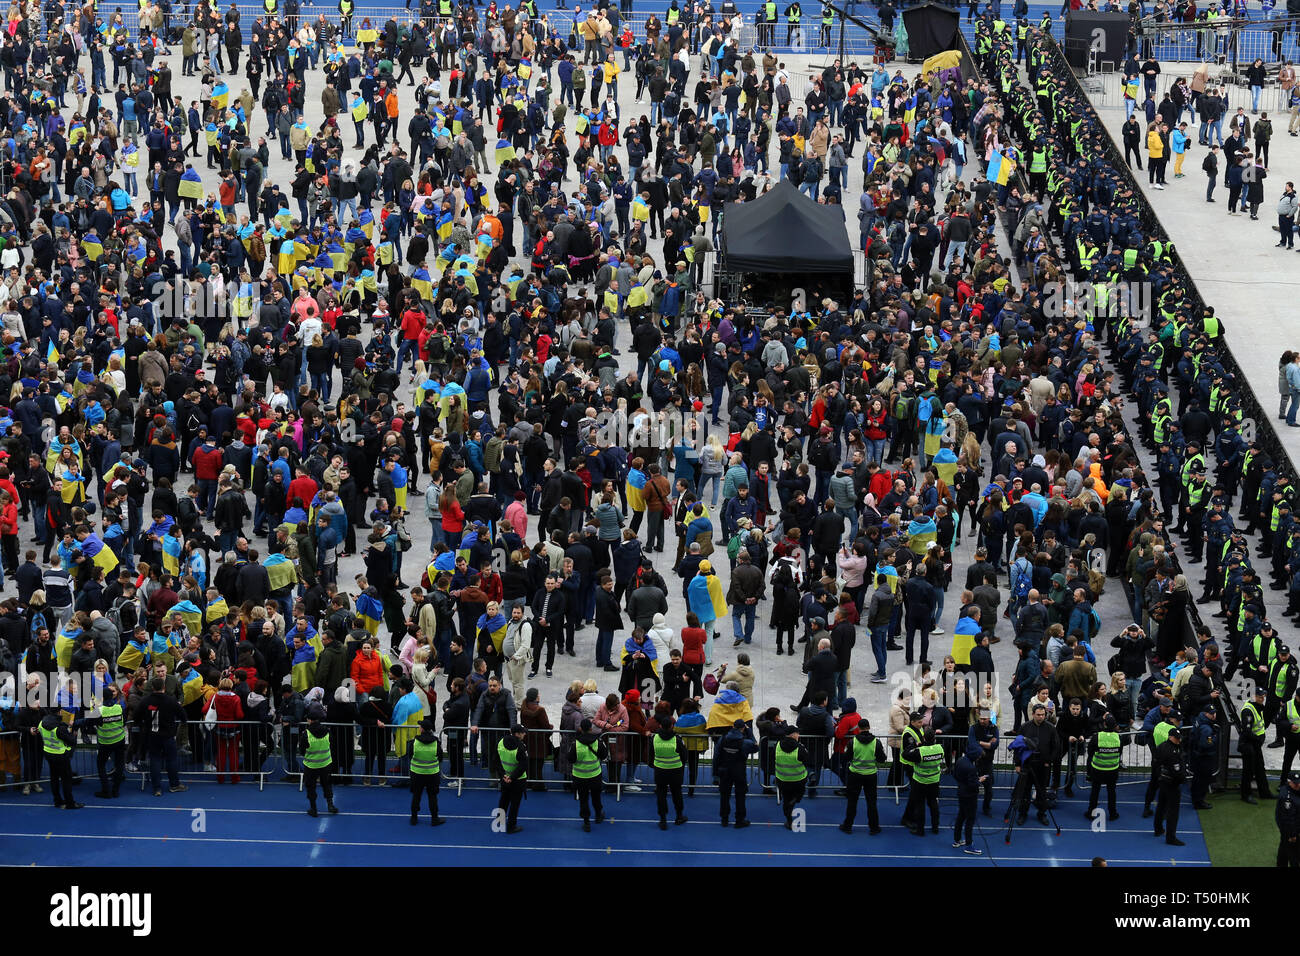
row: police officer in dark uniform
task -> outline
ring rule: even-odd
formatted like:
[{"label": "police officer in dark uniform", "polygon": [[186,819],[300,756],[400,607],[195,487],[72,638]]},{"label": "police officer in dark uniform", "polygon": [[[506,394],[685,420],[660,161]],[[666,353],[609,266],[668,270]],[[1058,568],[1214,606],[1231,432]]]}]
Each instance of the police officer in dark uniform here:
[{"label": "police officer in dark uniform", "polygon": [[497,809],[506,811],[506,834],[513,834],[523,830],[517,823],[518,813],[526,785],[527,748],[524,742],[526,731],[522,725],[514,723],[509,734],[498,742],[497,751],[500,769],[500,796]]},{"label": "police officer in dark uniform", "polygon": [[73,775],[70,761],[76,748],[76,738],[70,727],[60,717],[57,712],[50,712],[31,732],[40,736],[46,761],[49,767],[50,787],[55,808],[80,809],[84,805],[76,801],[72,792]]},{"label": "police officer in dark uniform", "polygon": [[747,769],[746,762],[749,755],[757,752],[758,746],[743,720],[737,719],[730,730],[719,740],[714,752],[714,773],[720,787],[720,821],[722,826],[728,826],[732,792],[735,796],[735,828],[749,827],[750,823],[747,817],[745,800],[747,793]]},{"label": "police officer in dark uniform", "polygon": [[422,794],[427,794],[432,826],[439,826],[447,821],[438,814],[438,795],[440,779],[441,748],[434,730],[435,724],[431,717],[425,717],[420,724],[421,732],[408,743],[406,756],[410,769],[411,808],[410,825],[417,825]]},{"label": "police officer in dark uniform", "polygon": [[[97,768],[102,788],[94,795],[101,799],[117,799],[125,774],[126,729],[125,717],[118,686],[110,681],[105,687],[105,701],[98,711],[96,719]],[[112,766],[111,785],[108,769],[110,762]]]},{"label": "police officer in dark uniform", "polygon": [[1242,760],[1241,798],[1244,802],[1255,804],[1259,802],[1251,793],[1252,780],[1262,799],[1274,799],[1274,795],[1270,793],[1264,761],[1263,744],[1267,729],[1267,723],[1262,713],[1267,693],[1263,686],[1256,684],[1253,700],[1245,702],[1239,711],[1240,729],[1237,744],[1237,748]]},{"label": "police officer in dark uniform", "polygon": [[1177,846],[1186,845],[1176,835],[1183,784],[1187,776],[1182,746],[1182,732],[1177,726],[1169,730],[1167,739],[1155,749],[1154,758],[1158,784],[1154,823],[1154,835],[1164,837],[1167,844]]},{"label": "police officer in dark uniform", "polygon": [[851,833],[857,810],[859,795],[865,792],[868,815],[869,834],[881,833],[877,805],[877,780],[879,769],[885,764],[886,756],[883,744],[870,731],[869,721],[862,719],[857,725],[846,754],[848,768],[846,781],[847,801],[845,818],[839,827],[844,833]]},{"label": "police officer in dark uniform", "polygon": [[661,723],[659,730],[651,738],[651,754],[654,770],[655,788],[660,830],[668,829],[667,818],[668,795],[671,790],[675,814],[675,826],[688,822],[684,809],[682,790],[684,764],[687,754],[681,738],[673,731],[674,723],[670,718]]},{"label": "police officer in dark uniform", "polygon": [[1286,777],[1286,782],[1279,794],[1275,811],[1275,821],[1279,829],[1280,836],[1277,857],[1277,867],[1282,868],[1291,868],[1300,867],[1300,810],[1300,771],[1293,771]]},{"label": "police officer in dark uniform", "polygon": [[1199,715],[1194,726],[1190,731],[1189,750],[1192,773],[1191,796],[1194,808],[1201,810],[1213,809],[1205,799],[1218,766],[1218,735],[1216,706],[1211,704]]},{"label": "police officer in dark uniform", "polygon": [[1285,744],[1284,735],[1287,722],[1278,719],[1283,708],[1283,704],[1294,697],[1298,684],[1297,678],[1300,671],[1288,645],[1280,645],[1277,650],[1277,655],[1270,665],[1265,686],[1267,693],[1267,701],[1263,710],[1263,717],[1266,724],[1276,723],[1277,729],[1276,739],[1267,746],[1270,748],[1282,748]]},{"label": "police officer in dark uniform", "polygon": [[607,746],[600,736],[594,733],[592,721],[584,717],[579,727],[579,732],[570,744],[566,755],[570,765],[574,788],[578,796],[584,832],[590,832],[590,821],[591,809],[594,804],[597,824],[604,821],[602,798],[603,787],[602,766],[609,755]]}]

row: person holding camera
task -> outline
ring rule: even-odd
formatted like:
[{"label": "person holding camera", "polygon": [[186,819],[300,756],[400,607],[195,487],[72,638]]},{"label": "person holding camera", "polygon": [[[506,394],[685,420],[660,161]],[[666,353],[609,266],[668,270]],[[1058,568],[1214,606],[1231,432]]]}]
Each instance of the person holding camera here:
[{"label": "person holding camera", "polygon": [[1048,805],[1047,796],[1049,770],[1061,756],[1061,743],[1055,727],[1046,721],[1047,707],[1040,703],[1032,705],[1030,721],[1022,725],[1020,733],[1026,745],[1021,751],[1015,767],[1017,800],[1017,825],[1023,825],[1027,819],[1031,786],[1034,793],[1033,801],[1037,811],[1037,821],[1047,826],[1049,822],[1046,813]]}]

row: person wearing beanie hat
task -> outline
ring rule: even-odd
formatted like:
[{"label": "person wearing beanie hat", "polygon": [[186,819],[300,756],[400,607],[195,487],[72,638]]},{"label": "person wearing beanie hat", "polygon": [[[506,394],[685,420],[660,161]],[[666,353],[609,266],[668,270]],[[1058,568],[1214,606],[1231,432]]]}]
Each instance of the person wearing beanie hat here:
[{"label": "person wearing beanie hat", "polygon": [[651,760],[654,771],[656,802],[659,819],[659,829],[664,830],[668,829],[667,818],[668,794],[670,790],[675,811],[675,826],[684,824],[689,821],[684,812],[684,803],[682,791],[685,761],[688,757],[682,738],[675,733],[673,720],[669,718],[661,722],[659,729],[651,738]]},{"label": "person wearing beanie hat", "polygon": [[578,732],[569,744],[566,754],[571,770],[572,783],[578,796],[583,830],[589,833],[591,829],[591,811],[594,807],[597,824],[605,821],[602,799],[603,788],[602,765],[609,756],[607,745],[595,731],[591,718],[584,718],[579,725]]},{"label": "person wearing beanie hat", "polygon": [[309,724],[299,738],[299,748],[302,755],[303,779],[309,803],[308,816],[317,817],[317,783],[323,791],[329,812],[336,815],[339,811],[333,801],[333,786],[331,772],[333,761],[329,731],[322,723],[325,716],[325,707],[314,703],[305,710]]},{"label": "person wearing beanie hat", "polygon": [[497,751],[500,768],[500,788],[501,794],[498,804],[498,812],[493,822],[494,831],[500,832],[500,811],[505,811],[505,833],[514,834],[523,830],[517,823],[519,809],[526,785],[528,752],[525,742],[526,729],[516,722],[497,744]]},{"label": "person wearing beanie hat", "polygon": [[749,755],[758,752],[758,745],[745,721],[738,717],[725,734],[718,740],[714,754],[714,771],[720,790],[720,821],[722,826],[727,826],[729,821],[731,798],[733,791],[735,795],[735,825],[738,829],[750,826],[746,810],[746,797],[748,788],[746,763]]},{"label": "person wearing beanie hat", "polygon": [[[844,756],[846,763],[845,775],[846,813],[840,828],[844,833],[851,833],[856,815],[859,795],[865,793],[868,815],[869,833],[873,835],[881,833],[877,804],[877,777],[879,769],[886,762],[886,753],[880,740],[871,734],[869,721],[861,718],[848,733],[848,744]],[[856,710],[856,703],[851,700],[845,700],[844,711]]]},{"label": "person wearing beanie hat", "polygon": [[427,794],[432,826],[439,826],[447,821],[438,814],[438,794],[440,778],[441,749],[435,730],[435,723],[433,717],[425,717],[420,723],[420,733],[409,741],[406,752],[407,762],[410,768],[411,792],[410,825],[418,825],[421,794]]}]

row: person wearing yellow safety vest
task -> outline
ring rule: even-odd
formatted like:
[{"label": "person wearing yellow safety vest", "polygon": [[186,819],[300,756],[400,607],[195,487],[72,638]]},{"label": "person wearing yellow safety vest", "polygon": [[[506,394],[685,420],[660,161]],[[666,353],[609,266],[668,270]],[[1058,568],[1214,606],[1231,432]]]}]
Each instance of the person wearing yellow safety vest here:
[{"label": "person wearing yellow safety vest", "polygon": [[797,33],[799,37],[799,42],[802,43],[803,34],[800,23],[802,14],[801,6],[799,0],[795,0],[787,6],[784,12],[787,19],[787,31],[785,43],[788,47],[791,43],[792,36]]},{"label": "person wearing yellow safety vest", "polygon": [[1178,714],[1174,713],[1172,698],[1160,695],[1157,699],[1157,706],[1149,710],[1144,720],[1142,730],[1139,734],[1137,741],[1148,746],[1151,753],[1151,767],[1150,776],[1144,797],[1143,819],[1153,816],[1152,802],[1155,798],[1159,783],[1155,759],[1155,751],[1167,740],[1170,729],[1174,728],[1180,719]]},{"label": "person wearing yellow safety vest", "polygon": [[[1264,719],[1267,724],[1272,724],[1276,721],[1285,701],[1290,700],[1296,693],[1300,671],[1295,657],[1286,644],[1277,647],[1277,655],[1269,666],[1266,681],[1257,680],[1256,684],[1265,688],[1268,694],[1267,703],[1263,712]],[[1283,734],[1284,722],[1278,721],[1277,726],[1277,738],[1268,745],[1270,749],[1284,746]]]},{"label": "person wearing yellow safety vest", "polygon": [[76,748],[76,738],[69,725],[62,720],[57,712],[52,712],[43,718],[39,726],[32,728],[31,733],[40,736],[45,760],[49,766],[50,786],[55,808],[80,809],[84,805],[76,802],[72,792],[72,776],[71,757]]},{"label": "person wearing yellow safety vest", "polygon": [[594,730],[592,720],[584,717],[579,726],[579,731],[569,745],[566,756],[570,765],[573,785],[578,797],[584,832],[591,832],[590,815],[594,806],[597,824],[605,821],[602,796],[603,789],[602,766],[609,756],[608,746]]},{"label": "person wearing yellow safety vest", "polygon": [[1084,816],[1091,821],[1098,804],[1101,787],[1106,786],[1108,805],[1108,820],[1118,820],[1116,786],[1121,763],[1122,743],[1114,717],[1108,714],[1103,723],[1102,728],[1089,739],[1087,747],[1087,770],[1091,785],[1089,804]]},{"label": "person wearing yellow safety vest", "polygon": [[839,828],[846,833],[851,833],[856,815],[859,795],[865,793],[870,835],[881,833],[877,804],[877,776],[886,759],[884,747],[880,740],[871,734],[869,720],[863,719],[856,724],[846,756],[847,763],[846,789],[847,793],[846,814]]},{"label": "person wearing yellow safety vest", "polygon": [[685,763],[687,752],[682,738],[674,732],[674,721],[667,719],[661,722],[658,731],[650,737],[650,756],[654,771],[656,802],[660,830],[668,829],[667,819],[668,795],[670,790],[675,813],[675,826],[684,824],[689,821],[685,814],[682,789]]},{"label": "person wearing yellow safety vest", "polygon": [[317,785],[319,784],[327,802],[327,808],[331,814],[337,814],[340,810],[334,805],[332,775],[333,757],[329,732],[322,722],[326,713],[324,707],[319,704],[312,704],[307,710],[308,727],[299,737],[299,748],[302,755],[303,779],[309,802],[308,816],[317,817]]},{"label": "person wearing yellow safety vest", "polygon": [[1258,800],[1251,792],[1252,781],[1262,799],[1275,799],[1275,795],[1270,792],[1263,754],[1264,742],[1268,725],[1263,715],[1263,710],[1267,693],[1264,685],[1256,683],[1253,699],[1243,704],[1239,712],[1240,730],[1236,747],[1242,759],[1241,788],[1241,799],[1246,803],[1257,804]]},{"label": "person wearing yellow safety vest", "polygon": [[419,812],[422,794],[427,794],[432,826],[439,826],[447,821],[438,814],[438,796],[440,777],[441,748],[437,737],[433,718],[427,717],[420,722],[420,733],[411,739],[407,747],[406,756],[410,769],[411,808],[410,823],[413,827],[419,823]]},{"label": "person wearing yellow safety vest", "polygon": [[497,753],[500,769],[500,797],[497,811],[505,811],[506,816],[504,832],[510,835],[523,830],[517,823],[519,809],[526,787],[528,751],[525,743],[526,729],[520,724],[514,723],[509,734],[504,736],[497,744]]},{"label": "person wearing yellow safety vest", "polygon": [[352,20],[355,7],[355,0],[339,0],[338,7],[338,11],[341,17],[341,31],[343,37],[352,36]]},{"label": "person wearing yellow safety vest", "polygon": [[785,821],[784,825],[786,829],[793,830],[793,811],[804,795],[807,775],[808,753],[799,740],[799,733],[797,727],[791,726],[786,728],[784,737],[780,741],[775,750],[775,776]]},{"label": "person wearing yellow safety vest", "polygon": [[916,836],[925,836],[925,811],[929,806],[932,833],[939,833],[939,811],[938,800],[939,782],[944,766],[944,749],[942,744],[937,743],[933,731],[926,729],[919,741],[912,735],[905,739],[904,759],[910,761],[913,769],[907,802],[901,822]]},{"label": "person wearing yellow safety vest", "polygon": [[[110,682],[104,688],[104,702],[92,718],[96,726],[97,767],[101,788],[94,796],[101,799],[117,799],[125,774],[126,729],[124,711],[118,686]],[[113,769],[111,787],[108,772],[108,766],[111,761]]]},{"label": "person wearing yellow safety vest", "polygon": [[1285,746],[1283,757],[1280,783],[1285,781],[1292,768],[1292,764],[1296,755],[1300,750],[1300,690],[1293,697],[1287,701],[1280,716],[1281,729]]}]

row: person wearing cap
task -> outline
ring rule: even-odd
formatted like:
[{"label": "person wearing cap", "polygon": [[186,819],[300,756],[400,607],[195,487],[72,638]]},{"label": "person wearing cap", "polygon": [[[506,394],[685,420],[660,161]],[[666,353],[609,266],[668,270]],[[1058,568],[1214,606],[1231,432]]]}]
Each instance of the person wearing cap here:
[{"label": "person wearing cap", "polygon": [[1136,739],[1138,743],[1147,745],[1151,752],[1151,772],[1144,798],[1143,818],[1149,818],[1154,814],[1151,805],[1157,793],[1159,781],[1155,757],[1157,749],[1167,740],[1170,729],[1176,727],[1180,721],[1180,716],[1173,710],[1173,702],[1170,697],[1162,695],[1157,698],[1157,705],[1147,712],[1141,730]]},{"label": "person wearing cap", "polygon": [[1089,739],[1087,747],[1087,764],[1091,787],[1088,807],[1085,813],[1087,819],[1092,820],[1097,807],[1101,786],[1106,786],[1108,805],[1108,821],[1118,820],[1116,785],[1121,766],[1122,740],[1117,730],[1117,724],[1113,716],[1107,714],[1100,729]]},{"label": "person wearing cap", "polygon": [[1264,717],[1265,703],[1269,693],[1262,684],[1256,684],[1252,699],[1244,703],[1239,711],[1240,731],[1237,741],[1237,749],[1242,761],[1241,784],[1241,800],[1255,805],[1259,801],[1251,793],[1252,781],[1262,799],[1275,799],[1269,789],[1263,751],[1268,722]]},{"label": "person wearing cap", "polygon": [[735,828],[744,828],[750,825],[746,810],[746,797],[748,788],[747,758],[759,749],[751,730],[743,719],[737,718],[729,729],[719,740],[715,748],[713,768],[720,792],[720,821],[722,826],[728,826],[731,807],[731,795],[735,794]]},{"label": "person wearing cap", "polygon": [[1175,726],[1169,729],[1167,739],[1156,748],[1153,761],[1153,773],[1158,781],[1158,792],[1155,811],[1154,832],[1156,836],[1164,836],[1167,844],[1175,846],[1185,846],[1184,842],[1179,839],[1176,832],[1179,817],[1183,784],[1187,777],[1182,745],[1182,731]]},{"label": "person wearing cap", "polygon": [[420,732],[408,742],[405,756],[410,769],[411,809],[410,822],[412,826],[418,825],[421,794],[427,794],[432,826],[439,826],[447,821],[438,814],[438,793],[439,789],[441,752],[433,718],[427,717],[420,722]]},{"label": "person wearing cap", "polygon": [[302,755],[303,779],[309,803],[308,815],[313,818],[318,816],[317,805],[317,783],[323,791],[329,812],[336,815],[339,811],[333,800],[332,766],[333,760],[329,731],[323,724],[325,710],[323,706],[314,703],[308,707],[306,714],[308,721],[307,729],[299,738],[299,748]]},{"label": "person wearing cap", "polygon": [[687,755],[686,747],[681,737],[674,732],[674,720],[670,718],[661,722],[659,728],[651,738],[651,760],[654,770],[656,802],[660,829],[665,831],[668,827],[667,820],[668,794],[670,790],[675,811],[675,825],[685,824],[688,820],[685,814],[682,790],[685,762]]},{"label": "person wearing cap", "polygon": [[517,823],[519,809],[526,785],[528,752],[525,742],[526,729],[516,722],[497,744],[497,753],[500,770],[499,784],[501,793],[498,805],[498,811],[493,826],[494,831],[500,832],[500,812],[505,811],[504,832],[511,835],[523,830]]},{"label": "person wearing cap", "polygon": [[1284,644],[1278,647],[1276,656],[1269,668],[1266,682],[1256,681],[1256,686],[1265,688],[1267,692],[1267,702],[1262,713],[1265,724],[1273,724],[1276,720],[1277,732],[1276,739],[1268,745],[1269,749],[1285,747],[1284,735],[1287,724],[1286,720],[1277,720],[1285,702],[1289,701],[1295,696],[1300,675],[1300,669],[1288,646]]},{"label": "person wearing cap", "polygon": [[846,814],[839,828],[846,833],[851,833],[856,815],[859,796],[865,794],[868,816],[869,832],[873,835],[881,833],[877,804],[877,780],[879,769],[887,761],[883,743],[871,733],[869,721],[861,718],[852,734],[847,756],[846,797]]},{"label": "person wearing cap", "polygon": [[785,733],[777,745],[775,751],[775,773],[778,793],[780,798],[785,821],[784,825],[786,829],[793,830],[793,814],[795,806],[800,802],[804,794],[808,772],[807,767],[809,757],[806,750],[799,740],[800,735],[796,726],[786,727]]},{"label": "person wearing cap", "polygon": [[[905,759],[911,760],[912,774],[907,803],[901,822],[916,836],[925,836],[925,810],[929,807],[932,833],[939,833],[939,810],[938,801],[939,783],[944,765],[944,746],[936,741],[934,733],[927,728],[918,742],[914,735],[905,739]],[[916,726],[916,713],[912,725]]]},{"label": "person wearing cap", "polygon": [[595,730],[591,718],[584,718],[580,723],[578,732],[569,744],[566,755],[571,771],[573,785],[578,797],[584,832],[591,832],[591,811],[594,807],[597,824],[605,821],[602,800],[603,787],[602,766],[609,756],[608,746]]},{"label": "person wearing cap", "polygon": [[1277,853],[1277,868],[1300,867],[1300,771],[1293,771],[1285,776],[1285,782],[1279,793],[1275,810],[1275,822],[1279,829],[1279,845]]}]

